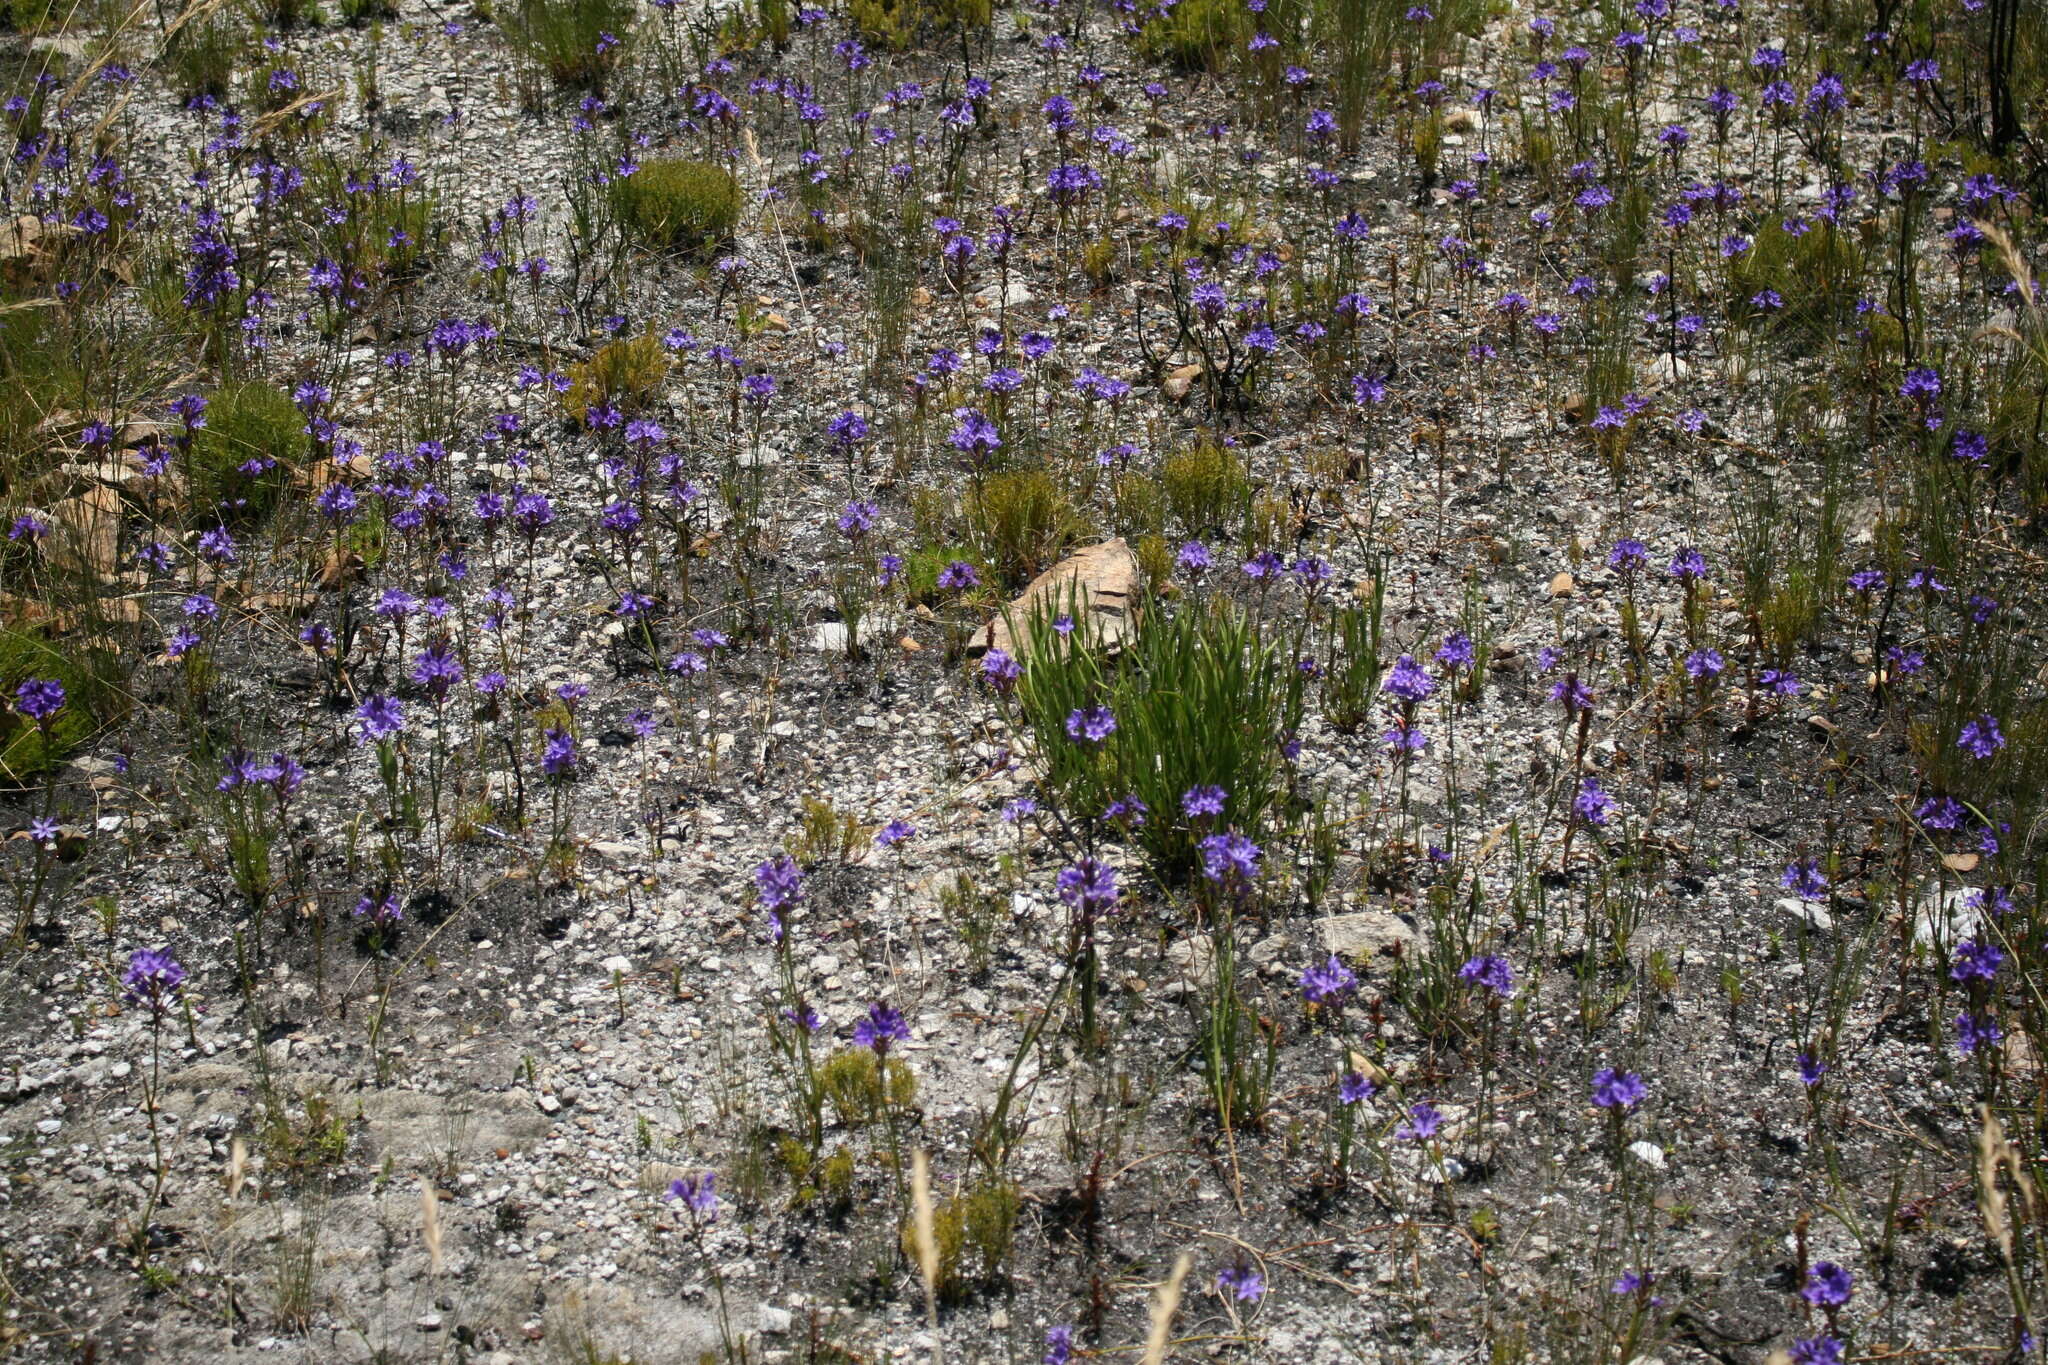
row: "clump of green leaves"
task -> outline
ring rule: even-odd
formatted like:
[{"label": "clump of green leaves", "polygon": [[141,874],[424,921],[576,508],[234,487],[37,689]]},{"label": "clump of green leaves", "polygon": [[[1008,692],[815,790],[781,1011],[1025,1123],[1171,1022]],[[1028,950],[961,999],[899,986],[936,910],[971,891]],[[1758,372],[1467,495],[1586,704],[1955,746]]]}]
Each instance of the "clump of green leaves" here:
[{"label": "clump of green leaves", "polygon": [[1159,482],[1173,526],[1185,538],[1201,538],[1230,531],[1242,522],[1251,495],[1251,484],[1237,455],[1211,439],[1204,440],[1167,456],[1160,466]]},{"label": "clump of green leaves", "polygon": [[[1300,724],[1302,697],[1299,671],[1285,668],[1242,611],[1223,601],[1192,603],[1177,612],[1148,614],[1134,638],[1113,658],[1080,628],[1065,637],[1051,627],[1054,616],[1067,613],[1084,622],[1089,615],[1048,598],[1034,611],[1023,648],[1025,672],[1017,694],[1051,786],[1070,811],[1093,817],[1119,797],[1137,794],[1155,814],[1131,834],[1161,880],[1183,881],[1193,868],[1201,832],[1178,815],[1183,794],[1196,786],[1219,785],[1228,797],[1218,827],[1234,827],[1259,842],[1286,788],[1280,744]],[[1075,710],[1096,705],[1109,707],[1118,728],[1098,746],[1068,736],[1066,721]]]},{"label": "clump of green leaves", "polygon": [[571,366],[566,370],[572,386],[562,394],[564,407],[581,422],[590,407],[609,403],[629,408],[641,407],[653,399],[671,366],[658,338],[651,335],[617,340],[599,348],[588,360]]},{"label": "clump of green leaves", "polygon": [[66,755],[82,745],[123,709],[111,655],[67,641],[48,638],[25,629],[0,629],[0,693],[10,698],[22,683],[31,678],[55,680],[64,686],[67,701],[45,733],[36,723],[12,708],[0,710],[0,787],[27,787],[43,779]]},{"label": "clump of green leaves", "polygon": [[[934,1285],[940,1299],[957,1303],[979,1286],[999,1283],[1012,1249],[1021,1200],[1017,1187],[1005,1179],[986,1179],[935,1205],[933,1217],[933,1236],[938,1254],[938,1274]],[[907,1218],[900,1232],[906,1257],[916,1262],[915,1229]]]},{"label": "clump of green leaves", "polygon": [[868,851],[877,827],[862,820],[852,812],[841,812],[824,800],[807,796],[803,801],[803,820],[789,842],[790,855],[800,864],[808,867],[826,863],[851,864]]},{"label": "clump of green leaves", "polygon": [[1232,0],[1184,0],[1156,14],[1140,32],[1138,47],[1147,58],[1168,61],[1187,70],[1220,70],[1232,54],[1243,48],[1251,35],[1251,16],[1244,6]]},{"label": "clump of green leaves", "polygon": [[221,520],[245,524],[260,521],[274,509],[289,482],[291,463],[304,446],[305,418],[283,389],[261,380],[226,384],[209,397],[205,423],[193,445],[190,473],[194,519],[201,521]]},{"label": "clump of green leaves", "polygon": [[1005,582],[1016,586],[1051,564],[1080,529],[1080,516],[1071,499],[1049,473],[1039,468],[994,472],[971,487],[962,503],[970,540],[981,549],[978,557],[995,569]]},{"label": "clump of green leaves", "polygon": [[729,239],[739,220],[741,197],[738,182],[728,170],[711,162],[680,158],[645,162],[634,174],[614,181],[615,208],[620,222],[633,239],[655,249],[705,252]]},{"label": "clump of green leaves", "polygon": [[992,20],[992,0],[850,0],[847,16],[864,43],[894,52],[907,51],[925,31],[945,31],[960,27],[976,30],[986,29]]},{"label": "clump of green leaves", "polygon": [[522,0],[499,20],[506,32],[556,84],[600,94],[617,65],[635,11],[632,0]]},{"label": "clump of green leaves", "polygon": [[882,1121],[892,1109],[900,1110],[914,1104],[918,1088],[915,1075],[900,1058],[888,1057],[885,1064],[869,1049],[856,1047],[837,1051],[818,1068],[818,1085],[839,1122],[849,1128],[867,1127]]}]

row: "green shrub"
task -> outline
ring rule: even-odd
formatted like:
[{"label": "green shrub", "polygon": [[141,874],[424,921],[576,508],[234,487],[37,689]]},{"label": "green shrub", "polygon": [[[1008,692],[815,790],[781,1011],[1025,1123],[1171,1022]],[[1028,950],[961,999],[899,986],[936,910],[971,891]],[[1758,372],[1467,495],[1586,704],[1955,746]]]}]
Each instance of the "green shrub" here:
[{"label": "green shrub", "polygon": [[28,34],[40,33],[51,27],[59,9],[54,0],[0,0],[0,32]]},{"label": "green shrub", "polygon": [[231,81],[244,45],[243,34],[228,16],[217,14],[205,20],[189,24],[175,35],[166,49],[164,59],[169,69],[173,88],[184,100],[204,95],[222,101],[227,100]]},{"label": "green shrub", "polygon": [[741,202],[739,183],[727,169],[710,162],[685,159],[646,161],[633,175],[614,181],[615,206],[621,223],[635,239],[655,249],[705,251],[728,241],[738,222]]},{"label": "green shrub", "polygon": [[912,551],[906,558],[901,580],[906,599],[912,604],[936,605],[952,601],[956,595],[956,590],[938,588],[937,580],[946,567],[955,560],[973,565],[985,581],[987,576],[987,567],[974,550],[959,544],[943,544],[923,547]]},{"label": "green shrub", "polygon": [[[197,521],[221,520],[245,524],[260,521],[273,510],[290,481],[292,461],[304,447],[306,419],[283,390],[265,381],[226,384],[209,397],[205,425],[193,445],[191,470],[192,512]],[[253,463],[264,466],[252,472],[244,469]]]},{"label": "green shrub", "polygon": [[980,547],[981,556],[1007,584],[1017,585],[1051,564],[1080,529],[1080,515],[1060,485],[1045,470],[1031,469],[992,473],[970,489],[962,504],[971,540]]},{"label": "green shrub", "polygon": [[581,422],[591,405],[610,403],[632,408],[643,406],[655,397],[671,366],[658,338],[650,335],[611,342],[595,351],[590,360],[570,366],[566,372],[573,384],[562,396],[567,410]]},{"label": "green shrub", "polygon": [[29,786],[43,779],[65,756],[89,740],[122,710],[122,695],[116,683],[115,660],[110,653],[51,640],[30,631],[0,627],[0,691],[10,703],[17,688],[28,678],[53,679],[64,685],[67,703],[57,714],[47,735],[11,706],[0,710],[0,786],[15,788]]},{"label": "green shrub", "polygon": [[863,42],[896,53],[910,48],[924,29],[945,30],[963,26],[973,29],[987,29],[992,19],[992,0],[849,0],[848,17]]},{"label": "green shrub", "polygon": [[887,1058],[887,1089],[884,1093],[884,1067],[873,1051],[860,1046],[837,1051],[818,1068],[818,1084],[840,1123],[848,1127],[864,1127],[883,1120],[889,1108],[904,1109],[914,1103],[917,1091],[916,1077],[900,1058]]},{"label": "green shrub", "polygon": [[1250,481],[1237,454],[1206,438],[1196,445],[1167,456],[1160,468],[1159,483],[1173,527],[1185,538],[1204,538],[1214,534],[1228,534],[1242,521],[1251,493]]},{"label": "green shrub", "polygon": [[499,21],[514,42],[559,85],[601,93],[621,55],[621,46],[615,43],[599,48],[606,35],[624,41],[635,13],[634,0],[523,0]]},{"label": "green shrub", "polygon": [[[1862,287],[1864,268],[1863,252],[1853,238],[1828,223],[1814,223],[1803,234],[1793,235],[1774,220],[1759,230],[1750,249],[1729,259],[1730,308],[1735,319],[1754,321],[1817,343],[1833,337],[1854,315],[1854,307]],[[1781,309],[1765,309],[1751,301],[1765,289],[1774,290],[1784,301]]]},{"label": "green shrub", "polygon": [[[977,1286],[999,1282],[1011,1252],[1022,1199],[1015,1185],[999,1178],[972,1185],[953,1198],[937,1201],[933,1216],[933,1235],[938,1255],[938,1273],[935,1287],[941,1300],[958,1302]],[[913,1265],[918,1262],[914,1220],[906,1218],[901,1229],[902,1250]]]},{"label": "green shrub", "polygon": [[1141,31],[1138,42],[1141,53],[1150,59],[1168,61],[1187,70],[1220,70],[1233,53],[1243,48],[1251,36],[1250,15],[1240,0],[1180,0],[1172,8],[1150,20]]},{"label": "green shrub", "polygon": [[[1068,612],[1085,623],[1086,615],[1048,597],[1034,612],[1023,648],[1024,675],[1017,692],[1048,781],[1070,812],[1092,816],[1127,794],[1137,794],[1155,814],[1132,834],[1156,876],[1167,882],[1184,880],[1193,868],[1200,831],[1178,817],[1182,795],[1195,785],[1218,785],[1228,794],[1222,822],[1259,842],[1285,784],[1280,742],[1301,722],[1301,673],[1283,666],[1240,611],[1226,602],[1191,603],[1176,613],[1148,612],[1135,636],[1115,659],[1076,631],[1077,649],[1050,627],[1053,616]],[[1117,730],[1097,749],[1067,737],[1065,720],[1076,708],[1106,704],[1117,719]]]}]

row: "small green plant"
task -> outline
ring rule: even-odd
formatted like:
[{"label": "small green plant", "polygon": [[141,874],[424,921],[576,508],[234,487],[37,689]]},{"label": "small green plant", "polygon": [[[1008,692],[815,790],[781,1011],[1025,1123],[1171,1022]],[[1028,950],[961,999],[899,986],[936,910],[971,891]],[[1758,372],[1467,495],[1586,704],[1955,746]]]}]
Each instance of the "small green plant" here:
[{"label": "small green plant", "polygon": [[941,912],[966,949],[969,975],[978,978],[987,973],[1009,897],[998,888],[978,888],[971,876],[964,871],[957,874],[953,882],[941,888],[939,898]]},{"label": "small green plant", "polygon": [[856,1047],[837,1051],[818,1068],[818,1082],[840,1123],[850,1128],[867,1127],[882,1121],[891,1110],[903,1110],[914,1103],[918,1087],[915,1075],[901,1059],[889,1057],[886,1064],[886,1091],[883,1064],[871,1049]]},{"label": "small green plant", "polygon": [[658,338],[649,335],[614,341],[598,349],[589,360],[570,366],[566,372],[573,383],[563,394],[563,405],[580,422],[592,406],[611,404],[631,409],[644,406],[654,399],[671,366]]},{"label": "small green plant", "polygon": [[[1234,828],[1258,843],[1284,786],[1280,744],[1299,724],[1302,698],[1299,670],[1285,669],[1245,615],[1225,602],[1194,603],[1175,613],[1153,612],[1115,660],[1077,629],[1071,639],[1052,629],[1052,618],[1071,608],[1047,598],[1034,611],[1024,649],[1024,674],[1017,693],[1052,787],[1070,811],[1100,812],[1118,798],[1135,794],[1154,812],[1177,812],[1184,793],[1198,786],[1219,786],[1226,794],[1225,809],[1212,828]],[[1209,831],[1182,819],[1150,819],[1131,833],[1158,876],[1171,882],[1184,879],[1193,867],[1199,837]],[[1070,739],[1065,726],[1073,711],[1096,705],[1109,707],[1117,727],[1100,746]]]},{"label": "small green plant", "polygon": [[988,476],[970,489],[962,504],[971,539],[981,550],[979,558],[994,568],[1007,585],[1018,585],[1051,564],[1080,530],[1078,511],[1056,481],[1042,469],[1003,471]]},{"label": "small green plant", "polygon": [[1203,538],[1217,534],[1229,534],[1242,524],[1251,495],[1251,484],[1237,455],[1212,440],[1206,439],[1166,457],[1160,468],[1159,481],[1173,529],[1186,538]]},{"label": "small green plant", "polygon": [[1249,11],[1233,0],[1182,0],[1170,8],[1156,13],[1140,32],[1138,44],[1141,52],[1150,59],[1167,61],[1189,70],[1220,70],[1233,54],[1244,47],[1251,35]]},{"label": "small green plant", "polygon": [[789,852],[801,866],[810,867],[830,862],[848,866],[869,851],[877,826],[864,822],[856,814],[838,812],[829,802],[807,796],[803,801],[803,821],[789,843]]},{"label": "small green plant", "polygon": [[[984,1179],[949,1199],[938,1200],[933,1216],[933,1239],[936,1244],[938,1267],[935,1288],[941,1301],[958,1302],[978,1287],[1000,1283],[1011,1251],[1022,1200],[1016,1185],[1001,1179]],[[915,1230],[908,1218],[900,1231],[905,1256],[916,1262]]]},{"label": "small green plant", "polygon": [[909,49],[925,30],[948,30],[963,26],[972,30],[985,30],[992,20],[992,0],[850,0],[846,13],[863,42],[897,53]]},{"label": "small green plant", "polygon": [[228,15],[218,13],[206,19],[188,24],[178,30],[166,48],[165,61],[171,74],[173,88],[184,100],[207,96],[219,101],[227,99],[231,80],[244,47],[245,37]]},{"label": "small green plant", "polygon": [[500,18],[502,28],[557,85],[601,94],[620,59],[622,41],[629,33],[635,8],[631,0],[523,0]]},{"label": "small green plant", "polygon": [[28,787],[44,779],[67,754],[86,742],[120,712],[122,699],[112,656],[64,640],[52,639],[23,629],[0,629],[0,691],[10,698],[29,677],[57,681],[65,688],[66,701],[45,730],[13,707],[0,711],[0,787]]},{"label": "small green plant", "polygon": [[614,181],[614,204],[620,222],[634,239],[654,249],[704,252],[728,241],[739,220],[741,201],[739,183],[728,170],[711,162],[678,158],[645,162],[634,174]]},{"label": "small green plant", "polygon": [[208,399],[206,422],[192,448],[191,482],[193,519],[197,524],[221,520],[244,525],[260,521],[272,511],[288,485],[293,460],[304,447],[305,418],[283,389],[263,381],[246,381],[222,386]]}]

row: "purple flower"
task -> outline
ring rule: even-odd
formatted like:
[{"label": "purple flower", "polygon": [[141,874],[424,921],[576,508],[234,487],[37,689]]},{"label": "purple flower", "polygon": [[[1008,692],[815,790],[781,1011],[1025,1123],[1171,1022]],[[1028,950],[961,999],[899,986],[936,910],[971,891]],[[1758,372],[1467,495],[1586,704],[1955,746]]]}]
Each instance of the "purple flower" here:
[{"label": "purple flower", "polygon": [[1957,1016],[1956,1021],[1958,1051],[1965,1055],[1973,1054],[1981,1048],[1993,1046],[1999,1043],[2003,1036],[2001,1029],[1994,1019],[1987,1015],[1982,1016],[1964,1013]]},{"label": "purple flower", "polygon": [[1687,547],[1679,551],[1672,560],[1668,570],[1670,576],[1690,585],[1706,577],[1709,570],[1703,555],[1695,548]]},{"label": "purple flower", "polygon": [[1788,864],[1781,879],[1781,886],[1803,900],[1812,901],[1826,899],[1830,880],[1822,873],[1817,860],[1809,858]]},{"label": "purple flower", "polygon": [[1452,670],[1472,667],[1476,660],[1476,650],[1469,636],[1461,631],[1452,631],[1435,656],[1436,662]]},{"label": "purple flower", "polygon": [[1957,741],[1958,746],[1975,758],[1981,760],[1988,759],[2005,746],[2006,741],[1997,719],[1989,714],[1980,714],[1976,719],[1969,722],[1962,728]]},{"label": "purple flower", "polygon": [[1257,877],[1262,853],[1259,847],[1246,837],[1234,831],[1209,835],[1199,843],[1204,878],[1214,883],[1229,885],[1247,884]]},{"label": "purple flower", "polygon": [[1504,957],[1490,954],[1481,954],[1471,958],[1459,968],[1459,978],[1469,984],[1491,990],[1497,996],[1504,999],[1513,996],[1514,986],[1512,967]]},{"label": "purple flower", "polygon": [[1213,555],[1201,541],[1188,541],[1181,546],[1176,558],[1177,567],[1191,577],[1199,578],[1214,564]]},{"label": "purple flower", "polygon": [[1844,1360],[1844,1344],[1838,1339],[1826,1335],[1812,1338],[1795,1340],[1790,1351],[1791,1365],[1841,1365]]},{"label": "purple flower", "polygon": [[715,1172],[705,1171],[700,1175],[679,1177],[672,1181],[665,1196],[668,1201],[682,1203],[694,1217],[707,1222],[717,1219],[718,1202],[715,1192]]},{"label": "purple flower", "polygon": [[964,407],[955,410],[956,427],[949,439],[957,449],[979,461],[984,461],[1003,444],[993,420],[978,410]]},{"label": "purple flower", "polygon": [[1435,681],[1410,655],[1402,654],[1382,684],[1382,690],[1405,702],[1418,704],[1434,691]]},{"label": "purple flower", "polygon": [[361,728],[359,743],[380,742],[398,734],[406,728],[402,704],[393,697],[373,694],[364,701],[355,714]]},{"label": "purple flower", "polygon": [[998,692],[1008,692],[1023,674],[1023,668],[1010,654],[999,648],[991,648],[984,657],[981,668],[982,678]]},{"label": "purple flower", "polygon": [[132,955],[122,977],[123,990],[129,999],[160,1014],[167,1009],[180,990],[187,977],[185,969],[170,956],[168,950],[137,949]]},{"label": "purple flower", "polygon": [[1808,1052],[1800,1052],[1797,1059],[1798,1071],[1802,1084],[1808,1088],[1818,1085],[1828,1069],[1827,1065]]},{"label": "purple flower", "polygon": [[1248,1263],[1240,1261],[1219,1272],[1216,1283],[1219,1291],[1231,1294],[1237,1301],[1256,1301],[1264,1296],[1265,1284],[1262,1275]]},{"label": "purple flower", "polygon": [[1953,979],[1961,983],[1973,980],[1992,981],[2005,958],[2003,951],[1991,942],[1965,941],[1956,947],[1950,974]]},{"label": "purple flower", "polygon": [[917,832],[914,826],[900,819],[890,821],[876,836],[875,842],[882,847],[892,847],[914,836]]},{"label": "purple flower", "polygon": [[550,727],[543,732],[542,767],[545,775],[552,778],[565,780],[576,776],[579,759],[577,744],[573,735],[565,727]]},{"label": "purple flower", "polygon": [[1043,1365],[1070,1365],[1074,1341],[1074,1329],[1070,1326],[1061,1325],[1047,1329],[1045,1340],[1047,1349],[1043,1357]]},{"label": "purple flower", "polygon": [[1093,745],[1101,743],[1118,728],[1115,716],[1108,707],[1099,704],[1073,710],[1068,716],[1065,723],[1066,734],[1076,741]]},{"label": "purple flower", "polygon": [[1688,674],[1696,680],[1709,681],[1717,677],[1724,671],[1725,661],[1719,651],[1710,647],[1703,647],[1688,654],[1683,663]]},{"label": "purple flower", "polygon": [[1113,908],[1120,895],[1114,867],[1092,858],[1083,858],[1074,865],[1062,870],[1056,878],[1057,891],[1062,901],[1086,919]]},{"label": "purple flower", "polygon": [[972,565],[964,561],[952,560],[937,575],[936,586],[948,590],[965,590],[977,587],[980,581],[978,572]]},{"label": "purple flower", "polygon": [[866,534],[876,523],[878,511],[873,503],[856,500],[847,504],[837,519],[837,526],[841,533],[856,541]]},{"label": "purple flower", "polygon": [[1592,1101],[1596,1107],[1620,1110],[1632,1109],[1647,1096],[1647,1085],[1637,1073],[1621,1071],[1611,1068],[1603,1068],[1593,1076],[1591,1091]]},{"label": "purple flower", "polygon": [[874,1002],[865,1017],[856,1022],[853,1031],[853,1040],[857,1045],[870,1048],[880,1057],[885,1057],[892,1043],[908,1040],[911,1034],[901,1013],[881,1002]]},{"label": "purple flower", "polygon": [[1801,1295],[1809,1303],[1817,1306],[1838,1307],[1848,1302],[1853,1292],[1853,1278],[1847,1270],[1830,1261],[1819,1261],[1810,1266]]},{"label": "purple flower", "polygon": [[800,899],[803,889],[803,875],[794,859],[785,853],[763,862],[756,867],[754,875],[760,904],[774,912],[794,906]]},{"label": "purple flower", "polygon": [[1356,992],[1358,981],[1356,975],[1346,967],[1335,954],[1331,954],[1324,963],[1311,965],[1303,970],[1300,977],[1300,986],[1305,1000],[1312,1004],[1340,1006]]},{"label": "purple flower", "polygon": [[1405,1120],[1397,1126],[1393,1134],[1394,1138],[1399,1141],[1427,1140],[1435,1136],[1441,1128],[1442,1116],[1430,1101],[1424,1100],[1410,1107]]},{"label": "purple flower", "polygon": [[1185,814],[1191,819],[1215,818],[1223,815],[1228,795],[1223,787],[1211,784],[1193,786],[1182,795],[1182,806]]},{"label": "purple flower", "polygon": [[1362,1073],[1350,1072],[1341,1076],[1339,1084],[1339,1101],[1346,1105],[1353,1105],[1371,1097],[1377,1089]]},{"label": "purple flower", "polygon": [[60,681],[49,679],[29,678],[20,684],[16,693],[16,709],[45,727],[65,704],[66,692]]},{"label": "purple flower", "polygon": [[1595,778],[1587,777],[1582,782],[1580,790],[1574,799],[1574,810],[1587,824],[1597,827],[1603,827],[1609,822],[1615,802],[1612,796],[1606,792]]}]

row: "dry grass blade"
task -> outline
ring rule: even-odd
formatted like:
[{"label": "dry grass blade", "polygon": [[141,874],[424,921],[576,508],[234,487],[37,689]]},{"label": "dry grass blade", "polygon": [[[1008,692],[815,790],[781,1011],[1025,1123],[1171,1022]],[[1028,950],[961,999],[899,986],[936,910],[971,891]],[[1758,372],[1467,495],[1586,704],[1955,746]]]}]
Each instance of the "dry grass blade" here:
[{"label": "dry grass blade", "polygon": [[2032,1181],[2018,1152],[2006,1137],[2002,1123],[1988,1105],[1979,1105],[1980,1129],[1977,1141],[1977,1173],[1979,1209],[1988,1234],[1998,1245],[2005,1260],[2010,1263],[2015,1255],[2008,1196],[2000,1180],[2002,1169],[2020,1199],[2022,1216],[2030,1220],[2035,1216],[2036,1199]]},{"label": "dry grass blade", "polygon": [[439,1196],[431,1181],[423,1177],[420,1183],[423,1240],[429,1255],[429,1274],[438,1276],[443,1271],[443,1232],[439,1214]]},{"label": "dry grass blade", "polygon": [[1179,1306],[1183,1284],[1192,1264],[1192,1255],[1184,1251],[1179,1256],[1170,1275],[1160,1286],[1152,1308],[1148,1336],[1142,1361],[1144,1365],[1162,1365],[1168,1351],[1171,1325]]},{"label": "dry grass blade", "polygon": [[913,1237],[920,1274],[926,1289],[929,1324],[933,1337],[935,1359],[943,1361],[943,1348],[938,1319],[938,1285],[940,1261],[930,1183],[929,1161],[926,1151],[919,1149],[914,1151],[912,1161]]}]

